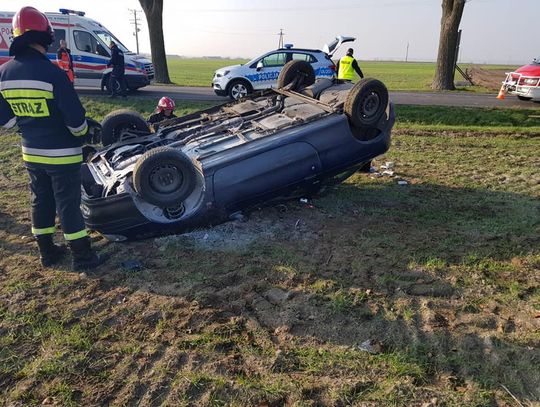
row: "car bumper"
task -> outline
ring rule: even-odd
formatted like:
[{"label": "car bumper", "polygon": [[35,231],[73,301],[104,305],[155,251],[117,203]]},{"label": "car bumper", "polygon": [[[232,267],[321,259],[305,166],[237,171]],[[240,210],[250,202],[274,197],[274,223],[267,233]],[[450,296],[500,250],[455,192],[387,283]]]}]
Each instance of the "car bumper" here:
[{"label": "car bumper", "polygon": [[533,99],[539,99],[540,101],[540,87],[518,86],[509,86],[506,91],[510,94],[518,96],[525,97]]},{"label": "car bumper", "polygon": [[215,93],[219,96],[227,96],[227,93],[226,86],[225,82],[220,80],[221,79],[214,79],[212,83],[212,86]]},{"label": "car bumper", "polygon": [[125,76],[128,88],[132,89],[141,88],[150,84],[151,82],[150,78],[148,76],[142,75],[127,75]]}]

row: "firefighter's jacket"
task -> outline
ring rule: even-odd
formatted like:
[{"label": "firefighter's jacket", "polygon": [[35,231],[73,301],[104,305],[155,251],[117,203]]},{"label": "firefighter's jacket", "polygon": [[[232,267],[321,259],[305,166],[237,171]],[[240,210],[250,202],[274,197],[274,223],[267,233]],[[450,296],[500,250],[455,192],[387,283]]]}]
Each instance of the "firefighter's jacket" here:
[{"label": "firefighter's jacket", "polygon": [[17,124],[22,134],[22,145],[23,159],[27,164],[41,166],[78,164],[82,162],[82,149],[83,139],[88,129],[84,109],[73,87],[65,73],[50,61],[46,56],[31,48],[27,48],[14,58],[0,67],[0,126],[10,128]]}]

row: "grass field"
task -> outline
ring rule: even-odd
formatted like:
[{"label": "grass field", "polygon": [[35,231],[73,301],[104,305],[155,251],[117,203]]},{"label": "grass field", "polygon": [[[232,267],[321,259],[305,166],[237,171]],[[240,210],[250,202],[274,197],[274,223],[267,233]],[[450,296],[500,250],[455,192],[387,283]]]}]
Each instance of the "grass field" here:
[{"label": "grass field", "polygon": [[[0,405],[102,405],[187,406],[195,405],[396,406],[516,406],[510,392],[526,406],[540,402],[540,175],[540,130],[533,120],[512,134],[518,116],[527,120],[535,111],[507,113],[490,109],[444,109],[398,106],[398,123],[391,150],[374,163],[394,161],[397,178],[358,174],[307,205],[297,202],[253,210],[247,223],[231,223],[182,235],[125,244],[109,243],[95,235],[97,247],[113,256],[105,267],[87,275],[69,274],[67,261],[56,270],[40,268],[29,233],[28,192],[16,134],[0,131],[4,144],[0,158]],[[98,119],[111,109],[110,99],[84,99],[90,114]],[[149,114],[153,103],[127,100],[120,103]],[[144,269],[132,272],[119,265],[125,259],[138,259]],[[471,130],[489,121],[490,129],[479,134]],[[187,110],[204,106],[179,103]],[[405,187],[397,185],[398,178],[409,182]]]},{"label": "grass field", "polygon": [[[430,90],[430,85],[435,72],[435,63],[398,62],[359,61],[360,65],[365,75],[369,77],[374,77],[383,81],[390,90],[404,90],[413,91]],[[223,67],[247,62],[247,60],[209,59],[198,58],[184,59],[172,58],[167,60],[171,79],[176,85],[185,86],[211,86],[213,75],[215,70]],[[517,67],[490,65],[480,65],[485,69],[506,69],[511,70]],[[464,90],[482,92],[487,90],[480,87],[468,87]],[[463,81],[463,78],[456,76],[456,81]],[[466,69],[469,65],[463,65],[462,69]]]},{"label": "grass field", "polygon": [[[395,105],[395,109],[397,118],[396,129],[412,129],[422,131],[449,131],[503,133],[517,133],[540,134],[540,109],[504,109],[422,106]],[[116,100],[112,102],[107,98],[101,97],[83,98],[87,108],[94,119],[100,120],[110,111],[117,108],[126,108],[139,111],[147,118],[155,107],[155,100],[130,98],[126,100]],[[212,106],[212,104],[203,102],[198,103],[179,101],[177,103],[176,114],[181,115],[186,114],[194,109],[201,109]]]}]

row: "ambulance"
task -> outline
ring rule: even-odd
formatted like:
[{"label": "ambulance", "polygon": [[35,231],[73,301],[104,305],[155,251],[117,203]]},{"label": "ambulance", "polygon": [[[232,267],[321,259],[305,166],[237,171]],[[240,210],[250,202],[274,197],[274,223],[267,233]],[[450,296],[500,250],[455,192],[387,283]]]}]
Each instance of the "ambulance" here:
[{"label": "ambulance", "polygon": [[[75,86],[98,87],[109,90],[109,76],[112,69],[107,67],[111,54],[109,47],[110,41],[114,41],[124,54],[127,86],[131,91],[149,85],[154,77],[154,69],[151,61],[144,57],[129,51],[111,32],[98,22],[85,16],[84,12],[65,9],[60,9],[58,13],[45,13],[53,26],[55,39],[54,43],[49,47],[47,57],[56,64],[56,52],[59,47],[60,40],[64,39],[71,51],[75,75]],[[12,41],[12,18],[16,12],[6,12],[0,11],[0,65],[9,60],[9,47]]]}]

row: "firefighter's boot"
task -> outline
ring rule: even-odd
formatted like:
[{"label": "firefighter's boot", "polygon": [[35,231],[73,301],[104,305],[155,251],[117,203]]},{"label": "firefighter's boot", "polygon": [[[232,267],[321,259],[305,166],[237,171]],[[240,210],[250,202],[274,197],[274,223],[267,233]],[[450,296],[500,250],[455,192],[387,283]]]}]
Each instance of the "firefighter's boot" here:
[{"label": "firefighter's boot", "polygon": [[45,235],[40,235],[36,236],[36,240],[38,245],[40,256],[40,260],[43,267],[49,267],[58,263],[62,260],[67,253],[67,247],[64,245],[57,245],[53,243],[53,234],[47,234]]},{"label": "firefighter's boot", "polygon": [[107,260],[106,256],[98,254],[92,249],[90,239],[88,236],[70,241],[69,244],[72,254],[72,271],[81,271],[95,269]]}]

